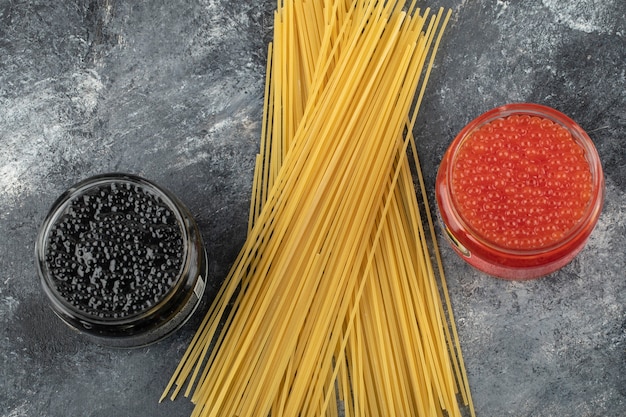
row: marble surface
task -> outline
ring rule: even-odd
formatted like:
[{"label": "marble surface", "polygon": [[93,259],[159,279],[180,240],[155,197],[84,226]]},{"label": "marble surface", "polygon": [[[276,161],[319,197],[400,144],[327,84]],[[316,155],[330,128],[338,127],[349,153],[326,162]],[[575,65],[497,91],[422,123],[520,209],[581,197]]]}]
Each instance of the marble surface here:
[{"label": "marble surface", "polygon": [[[216,289],[244,241],[254,158],[259,145],[266,52],[276,2],[251,0],[139,1],[98,0],[65,2],[0,0],[0,301],[0,417],[49,416],[188,416],[193,408],[186,399],[158,404],[158,399]],[[498,280],[471,269],[443,243],[441,248],[476,409],[478,416],[626,416],[626,100],[626,4],[622,0],[444,1],[422,1],[424,7],[449,7],[454,11],[433,72],[415,131],[426,180],[432,195],[436,169],[449,142],[464,125],[483,112],[501,104],[524,101],[550,105],[575,119],[594,140],[606,172],[606,199],[602,216],[585,249],[570,265],[547,277],[523,283]],[[113,171],[137,173],[174,191],[191,208],[206,241],[210,259],[209,287],[200,312],[174,336],[143,349],[119,350],[97,346],[76,335],[50,312],[37,278],[33,253],[34,239],[50,205],[67,187],[88,176]]]}]

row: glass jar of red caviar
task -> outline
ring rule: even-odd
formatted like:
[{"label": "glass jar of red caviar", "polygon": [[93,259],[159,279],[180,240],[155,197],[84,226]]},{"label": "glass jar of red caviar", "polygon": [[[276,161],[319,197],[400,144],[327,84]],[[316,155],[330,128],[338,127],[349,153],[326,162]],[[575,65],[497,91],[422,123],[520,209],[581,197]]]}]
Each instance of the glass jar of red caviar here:
[{"label": "glass jar of red caviar", "polygon": [[446,235],[455,250],[466,262],[491,275],[507,279],[523,280],[537,278],[553,272],[570,262],[582,249],[599,218],[604,198],[604,178],[600,159],[590,137],[570,118],[551,108],[537,104],[519,103],[495,108],[483,114],[465,126],[453,141],[443,157],[436,180],[436,199]]}]

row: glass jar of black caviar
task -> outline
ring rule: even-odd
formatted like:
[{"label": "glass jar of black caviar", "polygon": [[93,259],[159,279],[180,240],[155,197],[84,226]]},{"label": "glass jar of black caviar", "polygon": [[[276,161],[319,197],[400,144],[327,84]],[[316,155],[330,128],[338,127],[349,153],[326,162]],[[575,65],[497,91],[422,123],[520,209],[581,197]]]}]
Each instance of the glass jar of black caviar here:
[{"label": "glass jar of black caviar", "polygon": [[85,180],[68,189],[53,205],[40,230],[35,246],[38,273],[53,310],[63,321],[98,343],[118,347],[131,347],[147,345],[165,337],[184,324],[198,306],[204,292],[208,263],[201,235],[192,214],[174,194],[152,182],[134,175],[115,173],[96,176]]}]

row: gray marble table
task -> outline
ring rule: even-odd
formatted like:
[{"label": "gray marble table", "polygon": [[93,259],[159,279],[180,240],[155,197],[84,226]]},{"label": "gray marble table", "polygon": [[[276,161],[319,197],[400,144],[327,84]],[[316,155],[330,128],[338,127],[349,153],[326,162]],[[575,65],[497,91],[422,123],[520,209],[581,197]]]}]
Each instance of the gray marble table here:
[{"label": "gray marble table", "polygon": [[[51,204],[67,187],[88,176],[115,170],[139,174],[175,191],[194,213],[205,239],[211,261],[207,300],[214,293],[244,241],[254,160],[259,144],[266,54],[276,2],[247,0],[143,1],[94,0],[86,1],[0,0],[0,417],[56,416],[189,416],[192,408],[186,399],[158,404],[158,398],[208,304],[176,335],[143,349],[121,350],[100,347],[81,339],[49,312],[34,267],[33,245],[37,231]],[[512,282],[495,279],[473,270],[442,244],[442,252],[476,409],[479,416],[626,416],[626,3],[621,0],[442,1],[421,3],[430,7],[446,6],[453,11],[415,130],[428,188],[432,193],[437,166],[450,141],[467,122],[493,106],[522,101],[545,104],[568,114],[588,132],[598,149],[606,173],[606,202],[602,216],[585,249],[570,265],[547,277],[529,282]]]}]

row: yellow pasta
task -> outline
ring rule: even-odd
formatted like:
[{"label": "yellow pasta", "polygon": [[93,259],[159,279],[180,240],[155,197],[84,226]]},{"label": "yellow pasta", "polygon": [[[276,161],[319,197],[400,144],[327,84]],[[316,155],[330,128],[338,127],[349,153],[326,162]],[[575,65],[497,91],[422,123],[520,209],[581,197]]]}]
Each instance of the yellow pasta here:
[{"label": "yellow pasta", "polygon": [[[196,406],[192,416],[428,416],[443,415],[460,416],[463,407],[474,413],[430,214],[412,132],[437,49],[450,12],[416,9],[415,2],[360,0],[279,0],[274,17],[274,40],[269,46],[263,119],[250,206],[248,237],[218,294],[161,397],[174,399],[186,384],[185,393]],[[425,210],[420,210],[414,186],[415,175]]]}]

